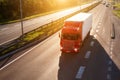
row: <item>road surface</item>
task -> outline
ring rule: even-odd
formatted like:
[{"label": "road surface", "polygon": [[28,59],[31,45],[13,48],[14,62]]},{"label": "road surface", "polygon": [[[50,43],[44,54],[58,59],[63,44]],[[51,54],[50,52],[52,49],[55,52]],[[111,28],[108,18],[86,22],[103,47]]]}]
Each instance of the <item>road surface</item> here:
[{"label": "road surface", "polygon": [[[120,72],[114,61],[114,59],[111,55],[113,54],[110,54],[111,47],[110,28],[112,24],[110,23],[109,12],[109,8],[102,4],[101,4],[89,12],[93,14],[93,26],[90,37],[89,35],[84,43],[84,45],[81,49],[80,53],[78,54],[65,54],[60,52],[60,47],[59,42],[60,40],[57,33],[53,35],[37,45],[25,50],[18,53],[10,58],[10,62],[9,60],[0,70],[0,79],[3,80],[120,80]],[[14,60],[12,59],[15,58]],[[19,58],[18,56],[19,54]]]}]

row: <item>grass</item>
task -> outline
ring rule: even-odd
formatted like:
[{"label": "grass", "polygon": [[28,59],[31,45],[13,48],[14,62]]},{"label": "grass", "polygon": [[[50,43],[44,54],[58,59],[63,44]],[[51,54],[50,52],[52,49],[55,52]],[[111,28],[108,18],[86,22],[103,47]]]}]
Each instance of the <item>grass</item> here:
[{"label": "grass", "polygon": [[120,18],[120,3],[118,3],[112,6],[116,8],[114,9],[113,12],[116,16]]},{"label": "grass", "polygon": [[30,41],[44,34],[44,32],[42,31],[39,32],[29,33],[22,39],[25,41]]},{"label": "grass", "polygon": [[120,18],[120,10],[114,10],[113,12],[116,16]]}]

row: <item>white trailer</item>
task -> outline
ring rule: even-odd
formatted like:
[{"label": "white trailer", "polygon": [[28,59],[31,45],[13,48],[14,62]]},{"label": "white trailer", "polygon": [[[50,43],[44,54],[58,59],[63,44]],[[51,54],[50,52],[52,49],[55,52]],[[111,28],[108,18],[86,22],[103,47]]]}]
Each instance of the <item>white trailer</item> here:
[{"label": "white trailer", "polygon": [[60,42],[61,50],[63,52],[68,52],[66,53],[73,52],[78,53],[80,50],[80,48],[84,40],[90,31],[90,30],[92,27],[92,14],[88,13],[80,13],[76,15],[71,17],[72,18],[68,18],[66,21],[65,19],[64,26],[61,31],[61,35],[60,40],[61,38]]},{"label": "white trailer", "polygon": [[[76,15],[71,17],[72,18],[68,18],[68,19],[64,21],[66,22],[73,21],[74,22],[78,22],[82,23],[82,41],[83,41],[89,32],[92,27],[92,14],[88,13],[80,13]],[[79,27],[79,26],[78,25],[78,27]]]}]

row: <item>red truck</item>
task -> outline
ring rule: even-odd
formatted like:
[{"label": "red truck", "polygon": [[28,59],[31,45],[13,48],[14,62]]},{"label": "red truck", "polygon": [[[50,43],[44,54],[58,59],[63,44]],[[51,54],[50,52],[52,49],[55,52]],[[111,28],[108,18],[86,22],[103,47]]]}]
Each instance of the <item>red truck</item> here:
[{"label": "red truck", "polygon": [[60,43],[61,51],[67,53],[78,53],[80,50],[80,48],[84,40],[90,31],[90,30],[92,27],[92,14],[88,13],[80,13],[76,15],[71,17],[64,21],[64,25],[60,33]]}]

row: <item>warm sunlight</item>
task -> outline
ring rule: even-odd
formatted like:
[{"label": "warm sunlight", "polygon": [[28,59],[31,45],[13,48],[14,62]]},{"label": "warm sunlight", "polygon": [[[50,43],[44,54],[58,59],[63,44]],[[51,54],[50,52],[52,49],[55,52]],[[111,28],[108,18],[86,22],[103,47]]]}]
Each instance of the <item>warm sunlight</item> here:
[{"label": "warm sunlight", "polygon": [[65,3],[67,1],[65,0],[56,0],[60,3]]}]

